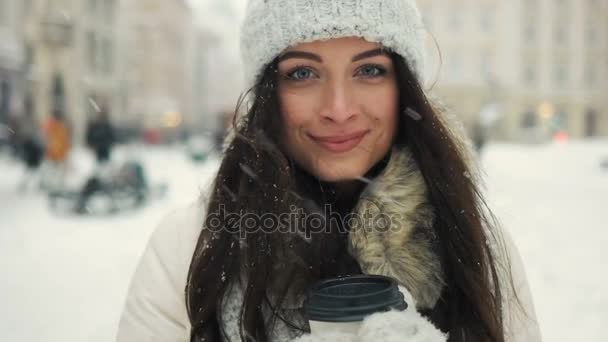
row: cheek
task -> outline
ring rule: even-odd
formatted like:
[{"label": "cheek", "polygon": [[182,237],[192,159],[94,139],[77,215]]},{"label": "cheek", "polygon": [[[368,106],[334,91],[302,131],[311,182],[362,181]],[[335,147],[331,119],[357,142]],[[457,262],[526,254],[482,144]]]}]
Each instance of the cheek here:
[{"label": "cheek", "polygon": [[310,120],[312,110],[309,105],[311,102],[307,100],[304,96],[301,96],[283,92],[284,93],[279,92],[280,104],[280,111],[284,124],[288,130],[296,129]]},{"label": "cheek", "polygon": [[305,130],[304,128],[308,126],[313,119],[313,110],[310,105],[311,101],[302,96],[291,94],[280,94],[280,111],[283,123],[283,133],[279,140],[281,141],[286,153],[292,157],[299,159],[303,152],[303,147],[306,143],[304,134]]},{"label": "cheek", "polygon": [[[370,114],[375,122],[375,124],[382,127],[384,132],[391,132],[396,131],[398,118],[398,97],[396,89],[391,86],[386,86],[388,87],[374,91],[361,92],[358,96],[361,100],[366,112]],[[395,135],[391,133],[390,136]]]},{"label": "cheek", "polygon": [[398,128],[399,105],[398,103],[397,96],[395,93],[395,97],[392,98],[385,103],[385,109],[386,116],[384,119],[389,129],[391,129],[393,133],[392,136],[394,136]]}]

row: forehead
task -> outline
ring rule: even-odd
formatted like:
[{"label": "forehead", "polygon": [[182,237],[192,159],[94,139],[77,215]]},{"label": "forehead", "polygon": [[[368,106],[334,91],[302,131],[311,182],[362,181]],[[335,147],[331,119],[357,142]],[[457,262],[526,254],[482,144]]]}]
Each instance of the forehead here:
[{"label": "forehead", "polygon": [[378,43],[368,41],[362,38],[356,37],[347,37],[345,38],[338,38],[301,43],[294,45],[284,50],[283,53],[291,51],[302,51],[314,53],[320,55],[342,53],[348,55],[356,54],[363,51],[380,48],[383,46]]}]

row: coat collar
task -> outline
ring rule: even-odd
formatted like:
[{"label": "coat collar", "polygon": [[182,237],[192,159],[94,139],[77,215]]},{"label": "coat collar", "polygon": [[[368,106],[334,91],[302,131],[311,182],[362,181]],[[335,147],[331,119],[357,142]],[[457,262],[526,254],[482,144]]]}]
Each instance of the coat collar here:
[{"label": "coat collar", "polygon": [[[414,157],[406,146],[393,148],[389,161],[384,170],[367,185],[353,210],[361,217],[369,217],[390,218],[388,229],[381,224],[382,220],[361,220],[358,226],[351,228],[349,239],[349,251],[358,261],[364,273],[384,275],[394,278],[409,290],[416,301],[418,309],[432,309],[440,298],[445,282],[445,278],[434,228],[435,211],[429,200],[426,183]],[[468,138],[462,121],[446,108],[438,98],[429,93],[429,98],[438,113],[437,117],[456,146],[468,167],[472,181],[482,187],[483,184],[471,143]]]},{"label": "coat collar", "polygon": [[405,146],[393,150],[388,163],[381,173],[368,184],[362,193],[353,211],[360,220],[353,220],[349,240],[349,251],[358,261],[364,273],[388,276],[393,278],[408,289],[421,309],[432,309],[440,297],[444,284],[444,276],[439,255],[437,251],[437,239],[433,229],[434,211],[427,197],[427,189],[424,179],[412,154]]}]

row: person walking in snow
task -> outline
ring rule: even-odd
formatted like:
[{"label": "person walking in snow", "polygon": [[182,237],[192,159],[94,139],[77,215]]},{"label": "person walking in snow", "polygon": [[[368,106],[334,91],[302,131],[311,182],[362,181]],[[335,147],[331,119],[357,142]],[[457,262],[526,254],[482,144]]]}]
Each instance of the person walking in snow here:
[{"label": "person walking in snow", "polygon": [[43,129],[45,138],[45,149],[46,165],[44,178],[46,178],[43,188],[54,191],[62,188],[65,180],[65,175],[67,171],[67,159],[71,145],[70,136],[70,130],[66,120],[62,111],[58,109],[54,109],[51,115],[45,120]]},{"label": "person walking in snow", "polygon": [[108,192],[104,181],[110,179],[111,169],[109,161],[111,156],[111,150],[115,141],[115,136],[114,129],[111,123],[105,106],[101,106],[95,117],[88,123],[86,131],[86,145],[95,153],[97,164],[91,175],[80,189],[74,212],[81,214],[87,213],[87,205],[91,196],[97,192]]},{"label": "person walking in snow", "polygon": [[110,158],[111,154],[111,150],[115,142],[115,136],[114,129],[111,123],[106,108],[101,107],[95,118],[88,123],[86,133],[86,140],[87,146],[91,148],[94,152],[98,163],[101,164],[106,163]]},{"label": "person walking in snow", "polygon": [[[249,0],[241,33],[241,48],[251,103],[238,115],[213,184],[197,203],[168,215],[154,231],[132,279],[118,331],[117,341],[440,341],[469,342],[540,341],[540,335],[522,261],[506,232],[493,219],[480,190],[480,177],[463,130],[453,117],[439,107],[424,90],[424,28],[414,0],[357,1],[347,0]],[[407,312],[375,313],[364,322],[358,335],[311,334],[302,306],[307,290],[319,280],[355,274],[376,274],[393,278],[410,293]],[[274,222],[285,213],[292,214],[287,221]],[[336,218],[355,217],[372,219],[342,220]]]},{"label": "person walking in snow", "polygon": [[18,142],[21,146],[20,151],[21,157],[25,165],[25,171],[19,184],[18,190],[21,192],[27,191],[30,185],[40,181],[39,168],[44,157],[44,143],[40,127],[31,109],[31,104],[26,103],[26,108],[19,120],[18,128],[15,135],[18,136]]}]

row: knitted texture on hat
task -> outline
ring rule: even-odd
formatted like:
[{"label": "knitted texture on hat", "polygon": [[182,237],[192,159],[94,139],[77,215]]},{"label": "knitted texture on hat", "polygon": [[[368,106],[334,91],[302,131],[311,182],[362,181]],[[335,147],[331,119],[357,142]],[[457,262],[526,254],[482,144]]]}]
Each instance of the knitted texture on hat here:
[{"label": "knitted texture on hat", "polygon": [[423,78],[424,62],[425,57],[424,48],[425,32],[421,17],[414,0],[249,0],[241,30],[241,53],[245,70],[246,86],[253,87],[267,64],[271,62],[285,49],[299,43],[347,37],[360,37],[370,42],[379,43],[404,57],[421,82]]}]

